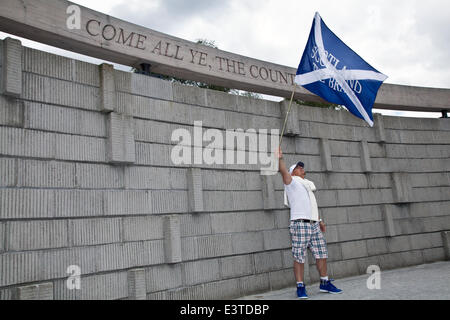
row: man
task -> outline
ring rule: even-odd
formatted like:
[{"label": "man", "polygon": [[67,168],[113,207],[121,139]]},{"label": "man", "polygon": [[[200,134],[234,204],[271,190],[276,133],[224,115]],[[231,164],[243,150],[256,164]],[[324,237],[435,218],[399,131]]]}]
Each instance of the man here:
[{"label": "man", "polygon": [[282,151],[280,146],[278,153],[279,163],[279,172],[281,173],[285,189],[285,204],[290,206],[290,232],[292,243],[292,251],[294,258],[294,272],[297,283],[297,294],[298,298],[307,299],[308,297],[303,280],[305,256],[308,248],[311,250],[316,260],[316,265],[320,275],[320,292],[337,293],[343,292],[333,285],[327,275],[327,262],[328,254],[325,240],[322,232],[327,231],[324,222],[320,219],[316,200],[313,193],[316,189],[313,183],[305,178],[306,175],[303,162],[299,162],[293,165],[287,170],[283,157]]}]

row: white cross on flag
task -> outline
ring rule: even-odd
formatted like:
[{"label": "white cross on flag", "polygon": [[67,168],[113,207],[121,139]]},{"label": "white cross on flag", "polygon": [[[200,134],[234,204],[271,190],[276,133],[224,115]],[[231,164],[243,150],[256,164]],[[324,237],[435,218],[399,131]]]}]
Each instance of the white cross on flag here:
[{"label": "white cross on flag", "polygon": [[307,44],[297,71],[295,82],[315,94],[332,103],[346,106],[349,111],[356,116],[365,120],[371,127],[373,124],[372,107],[375,101],[377,93],[381,85],[387,78],[387,76],[379,72],[366,62],[336,36],[325,24],[318,13],[316,13]]}]

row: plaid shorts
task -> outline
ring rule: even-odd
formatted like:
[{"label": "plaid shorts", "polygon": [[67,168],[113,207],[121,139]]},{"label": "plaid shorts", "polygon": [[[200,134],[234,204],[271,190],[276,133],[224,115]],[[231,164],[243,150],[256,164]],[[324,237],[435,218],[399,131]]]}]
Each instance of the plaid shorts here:
[{"label": "plaid shorts", "polygon": [[306,222],[300,221],[290,221],[290,232],[292,243],[292,252],[295,260],[300,263],[305,263],[305,255],[308,247],[311,250],[316,260],[317,259],[323,259],[328,258],[328,254],[326,242],[324,237],[320,229],[319,222],[313,223]]}]

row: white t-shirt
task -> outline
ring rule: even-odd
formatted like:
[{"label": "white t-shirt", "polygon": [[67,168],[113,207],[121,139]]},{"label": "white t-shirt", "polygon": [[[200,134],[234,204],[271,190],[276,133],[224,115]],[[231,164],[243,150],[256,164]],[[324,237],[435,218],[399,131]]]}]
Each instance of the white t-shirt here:
[{"label": "white t-shirt", "polygon": [[306,219],[311,220],[312,212],[311,205],[307,189],[298,179],[302,179],[297,176],[292,176],[292,182],[288,185],[284,185],[287,196],[289,203],[291,220]]}]

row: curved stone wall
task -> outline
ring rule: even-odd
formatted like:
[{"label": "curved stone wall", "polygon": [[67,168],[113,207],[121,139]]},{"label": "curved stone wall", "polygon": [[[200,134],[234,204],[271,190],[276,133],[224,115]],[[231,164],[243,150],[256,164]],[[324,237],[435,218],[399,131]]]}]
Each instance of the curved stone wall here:
[{"label": "curved stone wall", "polygon": [[[214,91],[188,87],[149,77],[114,70],[108,65],[98,66],[22,47],[17,41],[0,41],[1,62],[0,129],[0,299],[210,299],[233,298],[258,292],[290,286],[294,283],[288,226],[289,212],[282,206],[283,186],[280,176],[262,176],[256,165],[172,165],[171,156],[175,143],[170,140],[173,131],[183,127],[192,133],[194,121],[202,121],[204,129],[281,129],[288,103],[245,98]],[[446,119],[420,119],[377,116],[373,129],[346,112],[295,105],[289,119],[283,148],[288,164],[300,160],[305,162],[308,175],[318,188],[317,199],[327,227],[326,237],[330,250],[329,269],[334,278],[365,273],[369,265],[378,265],[382,270],[446,259],[449,253],[450,207],[450,122]],[[306,281],[317,281],[318,275],[310,256]],[[77,271],[81,273],[80,290],[76,290]]]}]

